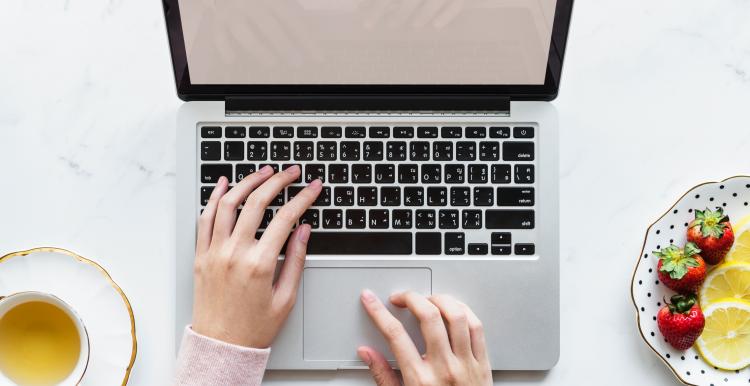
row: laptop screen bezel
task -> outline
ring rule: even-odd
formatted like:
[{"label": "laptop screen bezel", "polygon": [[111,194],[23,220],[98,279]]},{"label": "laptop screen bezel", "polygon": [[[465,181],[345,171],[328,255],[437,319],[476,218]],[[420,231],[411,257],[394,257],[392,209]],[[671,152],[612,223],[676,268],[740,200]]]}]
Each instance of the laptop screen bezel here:
[{"label": "laptop screen bezel", "polygon": [[508,97],[512,100],[532,100],[551,101],[557,96],[559,88],[565,50],[572,10],[573,0],[557,0],[545,80],[544,85],[297,85],[293,84],[279,85],[221,85],[191,84],[179,9],[178,0],[162,0],[178,97],[183,100],[224,100],[228,97],[238,96],[271,95],[277,96],[292,95],[298,98],[305,95],[316,96],[359,95],[386,96],[390,94],[419,96],[420,95],[446,95],[501,96]]}]

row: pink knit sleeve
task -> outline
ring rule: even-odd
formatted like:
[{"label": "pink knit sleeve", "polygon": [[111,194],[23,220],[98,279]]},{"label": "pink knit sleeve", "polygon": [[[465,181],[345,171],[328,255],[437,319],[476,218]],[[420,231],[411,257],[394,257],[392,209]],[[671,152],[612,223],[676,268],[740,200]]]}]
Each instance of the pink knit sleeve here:
[{"label": "pink knit sleeve", "polygon": [[243,386],[256,386],[261,384],[265,369],[270,353],[270,348],[264,349],[249,348],[230,344],[195,333],[189,326],[185,329],[177,361],[175,381],[175,386],[216,386],[220,385]]}]

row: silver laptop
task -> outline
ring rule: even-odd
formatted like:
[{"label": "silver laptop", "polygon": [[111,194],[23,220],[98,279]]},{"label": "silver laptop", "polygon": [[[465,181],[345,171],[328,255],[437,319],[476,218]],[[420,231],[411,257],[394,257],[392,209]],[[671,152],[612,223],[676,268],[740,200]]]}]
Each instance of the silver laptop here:
[{"label": "silver laptop", "polygon": [[[223,1],[163,0],[178,96],[185,101],[179,112],[177,148],[177,333],[190,322],[196,221],[217,179],[224,174],[233,184],[267,163],[278,169],[299,163],[303,171],[301,179],[287,188],[267,210],[264,225],[273,218],[275,211],[312,179],[322,178],[325,190],[301,220],[314,228],[297,303],[273,348],[269,369],[338,369],[363,368],[355,349],[363,343],[390,352],[359,303],[360,290],[367,287],[383,298],[396,291],[413,290],[426,294],[449,293],[468,304],[484,322],[493,370],[539,370],[553,367],[559,356],[558,135],[556,113],[550,102],[557,94],[573,0],[478,0],[474,1],[420,0],[365,1],[351,0],[233,0]],[[392,309],[421,348],[423,343],[415,320],[404,310]]]}]

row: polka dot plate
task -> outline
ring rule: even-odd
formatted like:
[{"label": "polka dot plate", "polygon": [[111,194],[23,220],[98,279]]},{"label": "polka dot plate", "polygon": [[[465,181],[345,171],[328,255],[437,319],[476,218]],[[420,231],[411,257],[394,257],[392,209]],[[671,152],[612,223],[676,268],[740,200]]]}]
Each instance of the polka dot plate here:
[{"label": "polka dot plate", "polygon": [[664,305],[664,299],[668,299],[675,293],[659,282],[657,275],[658,258],[653,255],[653,251],[663,248],[673,243],[682,247],[686,242],[686,231],[688,224],[694,217],[694,210],[699,209],[722,207],[731,220],[738,220],[750,214],[750,176],[736,176],[720,182],[711,182],[698,185],[685,194],[670,209],[648,228],[643,247],[634,272],[631,285],[632,298],[637,314],[638,327],[643,339],[654,352],[684,384],[699,386],[750,385],[750,367],[737,371],[726,371],[715,368],[704,361],[694,347],[684,351],[677,350],[667,343],[657,328],[656,315]]}]

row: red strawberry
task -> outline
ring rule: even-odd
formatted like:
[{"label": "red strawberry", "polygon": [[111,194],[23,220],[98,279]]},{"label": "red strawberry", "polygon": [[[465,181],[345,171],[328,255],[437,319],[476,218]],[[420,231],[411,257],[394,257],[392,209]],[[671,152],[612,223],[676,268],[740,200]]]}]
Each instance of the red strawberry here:
[{"label": "red strawberry", "polygon": [[708,209],[704,211],[696,210],[694,219],[689,226],[687,233],[687,240],[694,243],[702,250],[702,255],[706,262],[713,265],[720,263],[724,258],[734,243],[734,234],[728,216],[724,215],[722,208],[718,207],[716,211],[712,211]]},{"label": "red strawberry", "polygon": [[671,245],[659,251],[652,252],[659,257],[658,267],[658,277],[666,286],[680,293],[694,293],[700,286],[706,278],[706,264],[700,255],[701,251],[694,243],[688,243],[684,249]]},{"label": "red strawberry", "polygon": [[686,350],[691,347],[703,331],[705,324],[705,320],[701,309],[697,302],[695,295],[674,295],[671,299],[671,304],[665,301],[666,305],[659,312],[657,318],[657,323],[660,331],[669,343],[675,348],[679,350]]}]

